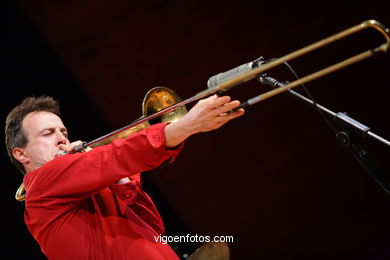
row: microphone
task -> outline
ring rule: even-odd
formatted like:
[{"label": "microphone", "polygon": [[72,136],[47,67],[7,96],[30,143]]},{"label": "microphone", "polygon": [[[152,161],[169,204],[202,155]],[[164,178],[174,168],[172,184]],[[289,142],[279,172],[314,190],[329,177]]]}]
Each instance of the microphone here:
[{"label": "microphone", "polygon": [[[239,66],[225,72],[220,73],[209,78],[207,82],[208,88],[212,89],[216,87],[222,83],[239,76],[252,70],[253,69],[258,67],[263,64],[272,60],[274,59],[272,59],[265,61],[263,56],[261,56],[255,60]],[[248,78],[237,83],[231,86],[230,87],[230,88],[240,84],[249,80],[256,77],[256,75],[251,78]],[[228,90],[229,89],[225,89],[224,91]]]}]

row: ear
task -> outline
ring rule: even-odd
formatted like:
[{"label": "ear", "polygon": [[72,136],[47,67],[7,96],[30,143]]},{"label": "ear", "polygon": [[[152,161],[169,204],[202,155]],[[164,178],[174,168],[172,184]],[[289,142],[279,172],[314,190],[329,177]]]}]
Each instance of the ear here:
[{"label": "ear", "polygon": [[17,160],[24,165],[30,162],[30,160],[26,155],[25,149],[17,147],[13,149],[12,153],[15,159]]}]

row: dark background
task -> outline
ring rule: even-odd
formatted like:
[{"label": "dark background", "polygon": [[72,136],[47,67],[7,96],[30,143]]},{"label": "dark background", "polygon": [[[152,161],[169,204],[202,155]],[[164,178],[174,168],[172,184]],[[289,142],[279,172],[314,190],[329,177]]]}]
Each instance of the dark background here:
[{"label": "dark background", "polygon": [[[7,30],[4,34],[2,90],[1,116],[4,120],[11,108],[30,95],[52,95],[61,102],[64,122],[71,133],[71,139],[89,141],[129,123],[140,116],[143,96],[153,87],[162,85],[171,88],[185,99],[206,88],[207,79],[211,76],[252,60],[262,55],[268,58],[281,56],[368,19],[375,19],[390,27],[389,5],[387,0],[335,1],[201,1],[148,0],[144,1],[7,1]],[[188,140],[178,160],[145,174],[145,188],[154,199],[163,217],[169,235],[232,235],[235,241],[228,245],[233,259],[390,259],[390,214],[389,197],[362,168],[349,151],[336,145],[334,134],[315,110],[284,94],[250,108],[244,116],[216,131],[197,135]],[[319,103],[335,112],[346,112],[355,119],[371,127],[373,132],[390,140],[390,125],[388,121],[390,84],[389,77],[390,55],[380,55],[307,84],[309,90]],[[46,259],[30,235],[23,221],[24,204],[14,201],[14,193],[22,181],[22,175],[10,164],[4,145],[1,153],[3,234],[6,259]],[[375,30],[367,30],[290,63],[301,76],[374,46],[383,43],[383,37]],[[366,137],[363,143],[388,176],[390,148]],[[243,100],[269,90],[253,80],[231,90],[228,95]],[[201,244],[184,243],[173,245],[179,255],[193,251]],[[291,73],[282,67],[269,73],[281,80],[293,80]]]}]

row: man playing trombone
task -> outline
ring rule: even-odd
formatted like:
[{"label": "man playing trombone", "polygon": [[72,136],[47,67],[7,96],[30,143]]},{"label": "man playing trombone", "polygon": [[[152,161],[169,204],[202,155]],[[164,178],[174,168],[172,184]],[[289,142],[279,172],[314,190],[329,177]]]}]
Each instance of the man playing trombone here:
[{"label": "man playing trombone", "polygon": [[244,110],[230,111],[240,105],[239,101],[231,101],[229,96],[218,97],[214,95],[200,101],[178,121],[167,124],[156,124],[123,139],[116,139],[112,143],[92,149],[86,149],[81,153],[73,153],[74,149],[81,141],[71,143],[68,138],[68,131],[59,116],[59,104],[51,97],[27,98],[12,110],[7,117],[5,130],[7,151],[13,163],[25,176],[23,181],[26,190],[25,209],[25,222],[34,239],[38,242],[43,252],[50,259],[63,260],[81,259],[179,259],[169,245],[156,241],[153,237],[164,234],[164,226],[161,218],[151,199],[142,189],[140,173],[157,167],[164,161],[168,159],[174,160],[182,148],[182,143],[192,135],[217,129],[229,121],[244,114]]}]

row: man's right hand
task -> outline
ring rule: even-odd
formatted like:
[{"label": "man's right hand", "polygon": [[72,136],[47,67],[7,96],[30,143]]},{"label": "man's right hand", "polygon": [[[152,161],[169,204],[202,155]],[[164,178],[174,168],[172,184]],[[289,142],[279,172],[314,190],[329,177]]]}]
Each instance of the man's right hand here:
[{"label": "man's right hand", "polygon": [[211,131],[219,128],[231,120],[244,114],[244,109],[240,109],[234,112],[228,112],[237,107],[241,104],[238,100],[231,101],[229,96],[218,97],[216,94],[205,99],[200,100],[187,114],[177,121],[170,124],[165,128],[166,142],[166,147],[172,147],[177,146],[190,136],[197,133]]}]

